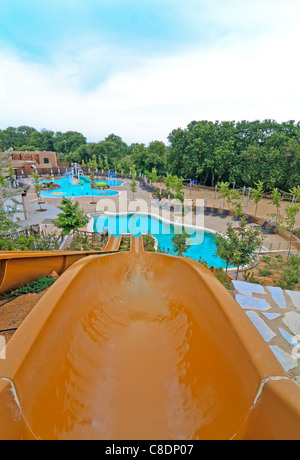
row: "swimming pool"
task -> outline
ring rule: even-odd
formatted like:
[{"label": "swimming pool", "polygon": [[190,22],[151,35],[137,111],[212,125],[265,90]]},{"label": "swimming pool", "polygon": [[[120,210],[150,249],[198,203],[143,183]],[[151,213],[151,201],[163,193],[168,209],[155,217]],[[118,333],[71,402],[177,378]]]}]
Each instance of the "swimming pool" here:
[{"label": "swimming pool", "polygon": [[[88,196],[92,196],[92,190],[90,186],[90,182],[88,178],[82,177],[79,181],[76,179],[72,179],[69,175],[60,179],[53,181],[61,187],[53,190],[42,191],[41,195],[45,197],[53,197],[51,198],[65,197],[69,198],[71,197]],[[93,194],[95,198],[102,196],[114,196],[119,194],[119,192],[110,189],[101,191],[95,189]],[[100,180],[106,183],[112,187],[117,187],[121,186],[124,182],[117,180]],[[40,181],[43,182],[50,182],[48,181]],[[96,184],[98,181],[96,179]]]},{"label": "swimming pool", "polygon": [[[174,255],[173,247],[171,240],[176,232],[181,232],[182,227],[162,220],[153,215],[135,214],[127,214],[123,215],[107,215],[99,216],[94,219],[94,231],[101,232],[107,228],[109,233],[119,237],[121,234],[132,233],[135,237],[149,233],[157,239],[159,245],[164,251]],[[189,233],[191,246],[185,255],[197,261],[201,258],[207,262],[209,266],[213,266],[216,268],[226,268],[226,263],[218,257],[214,256],[216,249],[215,238],[214,234],[206,231],[185,227],[186,233]]]}]

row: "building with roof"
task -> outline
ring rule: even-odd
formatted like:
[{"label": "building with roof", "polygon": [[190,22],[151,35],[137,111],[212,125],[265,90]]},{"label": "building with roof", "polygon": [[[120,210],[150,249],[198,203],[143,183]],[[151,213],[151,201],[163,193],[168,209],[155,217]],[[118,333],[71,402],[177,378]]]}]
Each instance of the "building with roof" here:
[{"label": "building with roof", "polygon": [[40,174],[45,174],[49,173],[53,170],[58,168],[60,163],[58,157],[55,152],[49,151],[37,151],[33,152],[23,151],[12,151],[12,160],[11,165],[15,172],[16,176],[25,175],[30,175],[34,170]]}]

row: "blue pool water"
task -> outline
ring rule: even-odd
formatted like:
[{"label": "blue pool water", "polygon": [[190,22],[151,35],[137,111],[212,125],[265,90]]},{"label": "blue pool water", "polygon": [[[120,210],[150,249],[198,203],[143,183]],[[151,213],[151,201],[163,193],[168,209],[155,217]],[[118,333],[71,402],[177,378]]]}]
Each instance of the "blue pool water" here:
[{"label": "blue pool water", "polygon": [[[63,196],[68,198],[72,197],[87,196],[92,196],[92,190],[90,186],[89,178],[83,178],[86,180],[79,180],[79,186],[77,180],[73,180],[68,176],[54,181],[62,188],[49,191],[42,191],[41,195],[45,197],[61,197]],[[94,189],[94,197],[96,198],[102,196],[111,196],[118,195],[117,191],[110,190],[99,191]],[[117,187],[121,186],[123,182],[118,180],[100,180],[106,183],[112,187]],[[47,182],[46,180],[41,182]]]},{"label": "blue pool water", "polygon": [[[157,239],[160,247],[171,254],[175,254],[172,249],[172,244],[171,240],[175,232],[181,232],[183,227],[164,222],[154,216],[148,215],[135,214],[129,215],[100,216],[94,219],[94,231],[101,232],[108,227],[108,233],[117,236],[127,233],[132,233],[135,237],[139,236],[143,233],[149,233]],[[213,266],[216,268],[225,268],[227,264],[218,257],[214,256],[216,248],[215,237],[212,233],[186,228],[186,233],[190,233],[190,241],[191,245],[188,251],[185,255],[197,261],[201,258],[207,262],[209,266]]]}]

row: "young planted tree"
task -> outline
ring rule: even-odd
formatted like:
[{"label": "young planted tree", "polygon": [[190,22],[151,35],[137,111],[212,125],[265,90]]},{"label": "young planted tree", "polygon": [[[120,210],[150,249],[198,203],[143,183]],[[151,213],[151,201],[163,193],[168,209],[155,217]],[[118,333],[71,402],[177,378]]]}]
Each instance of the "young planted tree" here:
[{"label": "young planted tree", "polygon": [[256,184],[255,182],[256,187],[252,191],[252,199],[256,205],[255,210],[255,216],[257,215],[258,203],[262,200],[263,196],[263,190],[264,186],[263,182],[259,180]]},{"label": "young planted tree", "polygon": [[238,220],[241,220],[243,213],[242,202],[242,198],[240,194],[237,190],[231,190],[228,199],[231,203],[232,201],[233,209],[233,210]]},{"label": "young planted tree", "polygon": [[175,199],[179,200],[182,205],[182,211],[184,211],[183,205],[184,203],[184,189],[183,178],[180,178],[176,176],[174,176],[174,185],[173,185],[175,193]]},{"label": "young planted tree", "polygon": [[71,203],[72,201],[64,197],[62,200],[61,205],[57,207],[62,211],[54,221],[53,220],[54,224],[57,228],[62,229],[62,236],[68,235],[71,231],[75,231],[83,227],[88,223],[89,219],[88,217],[80,207],[78,202]]},{"label": "young planted tree", "polygon": [[33,172],[32,175],[34,189],[38,199],[39,211],[42,212],[43,210],[41,206],[41,196],[42,186],[40,183],[40,177],[38,173],[37,172]]},{"label": "young planted tree", "polygon": [[182,206],[182,213],[184,213],[184,189],[183,178],[179,178],[179,177],[175,175],[173,176],[168,174],[165,180],[165,184],[168,191],[173,193],[174,198],[180,202]]},{"label": "young planted tree", "polygon": [[230,211],[230,202],[231,202],[230,198],[231,194],[231,190],[229,188],[229,182],[221,182],[217,184],[219,189],[218,194],[221,199],[224,200],[223,203],[223,209],[224,207],[225,199],[227,199],[228,210],[229,209]]},{"label": "young planted tree", "polygon": [[134,199],[134,194],[136,193],[137,189],[137,184],[136,179],[135,168],[132,168],[131,171],[131,175],[132,177],[130,185],[130,189],[133,195],[133,201]]},{"label": "young planted tree", "polygon": [[276,225],[280,220],[280,216],[281,198],[281,194],[277,188],[274,188],[272,192],[272,199],[271,204],[275,206],[276,206],[276,216],[275,213],[274,213],[273,217],[277,216],[276,217]]},{"label": "young planted tree", "polygon": [[292,194],[295,199],[294,201],[296,202],[299,201],[300,203],[300,185],[296,186],[291,189],[290,188],[290,193]]},{"label": "young planted tree", "polygon": [[90,159],[88,163],[88,167],[89,167],[91,171],[96,171],[98,165],[97,162],[97,158],[95,154],[94,156],[93,154],[92,159]]},{"label": "young planted tree", "polygon": [[[281,226],[279,227],[279,231],[287,231],[291,233],[293,233],[295,227],[296,217],[297,215],[300,211],[300,202],[296,202],[293,204],[287,205],[285,208],[285,217],[281,217]],[[292,242],[290,240],[288,248],[288,259],[290,255]]]},{"label": "young planted tree", "polygon": [[152,169],[151,173],[148,173],[148,176],[152,183],[153,185],[154,183],[156,187],[156,183],[158,179],[157,171],[156,168],[152,168]]},{"label": "young planted tree", "polygon": [[172,186],[172,177],[174,177],[169,174],[168,173],[165,179],[166,192],[169,196],[170,195]]},{"label": "young planted tree", "polygon": [[260,248],[263,240],[260,229],[258,228],[251,228],[246,226],[246,221],[242,219],[239,227],[234,228],[230,222],[228,225],[225,235],[219,233],[216,237],[216,247],[217,245],[216,253],[221,259],[226,261],[226,267],[232,265],[236,267],[236,280],[238,277],[240,267],[248,265],[253,261],[256,250]]},{"label": "young planted tree", "polygon": [[89,204],[96,204],[96,202],[94,202],[94,190],[96,186],[95,174],[93,172],[90,176],[90,184],[92,192],[92,202]]},{"label": "young planted tree", "polygon": [[188,251],[191,245],[190,246],[189,240],[190,236],[186,233],[184,228],[183,227],[183,231],[181,234],[177,234],[172,237],[171,241],[173,245],[173,251],[179,256],[181,256]]}]

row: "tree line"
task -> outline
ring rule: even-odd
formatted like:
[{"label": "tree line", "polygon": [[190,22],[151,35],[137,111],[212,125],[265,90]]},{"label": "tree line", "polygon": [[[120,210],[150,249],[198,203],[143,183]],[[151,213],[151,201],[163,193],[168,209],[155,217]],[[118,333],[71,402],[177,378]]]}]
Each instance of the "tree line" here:
[{"label": "tree line", "polygon": [[259,180],[263,185],[264,192],[271,191],[275,188],[287,191],[300,183],[300,123],[292,120],[280,123],[270,119],[261,121],[192,121],[185,129],[179,128],[172,131],[168,137],[168,145],[156,140],[146,145],[142,143],[134,143],[127,145],[119,135],[111,134],[99,143],[88,143],[84,135],[73,130],[65,133],[45,130],[38,131],[32,127],[23,126],[16,128],[10,127],[0,132],[0,150],[5,151],[11,147],[15,150],[48,150],[57,152],[62,160],[69,163],[75,162],[87,164],[92,160],[99,169],[123,171],[128,174],[133,168],[138,173],[146,174],[155,169],[160,177],[169,174],[188,179],[192,179],[204,185],[214,186],[221,182],[234,183],[238,186],[254,187]]},{"label": "tree line", "polygon": [[168,137],[171,146],[168,158],[170,174],[180,174],[185,177],[197,179],[204,185],[214,185],[220,182],[236,183],[237,185],[253,187],[255,183],[261,181],[265,191],[272,191],[275,187],[286,191],[300,183],[300,122],[289,121],[281,123],[271,120],[260,121],[222,122],[194,121],[189,124],[186,129],[176,129]]}]

